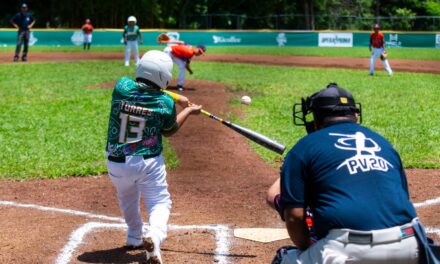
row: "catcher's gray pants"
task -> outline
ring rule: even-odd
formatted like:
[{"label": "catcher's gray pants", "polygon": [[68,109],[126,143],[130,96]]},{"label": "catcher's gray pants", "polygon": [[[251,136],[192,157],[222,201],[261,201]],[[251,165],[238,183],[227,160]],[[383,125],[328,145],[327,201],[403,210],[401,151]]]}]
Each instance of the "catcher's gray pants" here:
[{"label": "catcher's gray pants", "polygon": [[359,231],[347,229],[339,229],[331,230],[327,236],[319,241],[303,252],[296,250],[291,250],[283,259],[282,264],[336,264],[349,263],[372,264],[384,263],[419,264],[419,249],[417,240],[414,234],[407,235],[408,228],[413,232],[411,228],[411,223],[405,224],[407,225],[372,231]]},{"label": "catcher's gray pants", "polygon": [[18,32],[16,49],[15,53],[15,57],[18,58],[21,50],[21,46],[24,45],[23,53],[22,54],[22,58],[27,58],[29,40],[30,36],[30,31],[28,30],[19,30]]}]

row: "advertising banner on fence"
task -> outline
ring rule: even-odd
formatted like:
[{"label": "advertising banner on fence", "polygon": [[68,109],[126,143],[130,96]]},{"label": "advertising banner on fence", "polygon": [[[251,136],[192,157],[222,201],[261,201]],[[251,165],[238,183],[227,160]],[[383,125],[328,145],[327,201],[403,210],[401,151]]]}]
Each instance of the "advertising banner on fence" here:
[{"label": "advertising banner on fence", "polygon": [[[308,47],[368,47],[370,32],[318,32],[306,31],[302,32],[286,31],[282,32],[278,31],[266,31],[262,32],[256,31],[172,31],[166,32],[172,39],[181,40],[189,44],[195,45],[202,44],[208,46],[251,46]],[[31,31],[30,41],[29,45],[44,46],[81,46],[84,40],[83,31],[75,30],[40,30],[36,29]],[[395,48],[406,47],[413,47],[440,48],[440,34],[432,33],[384,33],[386,46]],[[93,46],[123,46],[122,34],[122,30],[97,30],[93,32]],[[17,38],[17,31],[13,30],[0,30],[0,46],[15,46]],[[153,31],[141,31],[144,41],[143,45],[150,46],[157,46],[158,44],[156,40],[158,35],[165,32]]]},{"label": "advertising banner on fence", "polygon": [[318,40],[319,38],[318,46],[321,47],[353,47],[353,34],[351,33],[319,33],[319,35]]}]

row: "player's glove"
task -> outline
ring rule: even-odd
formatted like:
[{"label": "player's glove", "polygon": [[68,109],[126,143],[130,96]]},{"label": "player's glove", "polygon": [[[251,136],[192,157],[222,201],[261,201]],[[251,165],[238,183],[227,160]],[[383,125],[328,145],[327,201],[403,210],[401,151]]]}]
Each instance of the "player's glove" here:
[{"label": "player's glove", "polygon": [[388,55],[388,53],[384,50],[381,54],[380,58],[382,61],[387,59]]},{"label": "player's glove", "polygon": [[163,44],[169,41],[170,40],[169,36],[164,33],[162,33],[158,36],[157,41],[158,43]]}]

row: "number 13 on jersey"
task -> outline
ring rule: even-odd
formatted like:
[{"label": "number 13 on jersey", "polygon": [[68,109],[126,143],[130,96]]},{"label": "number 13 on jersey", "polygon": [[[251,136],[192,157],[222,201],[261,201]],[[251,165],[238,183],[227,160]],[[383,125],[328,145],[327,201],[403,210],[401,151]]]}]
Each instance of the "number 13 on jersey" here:
[{"label": "number 13 on jersey", "polygon": [[[134,143],[139,141],[142,140],[143,132],[145,128],[146,124],[146,120],[142,118],[135,116],[129,115],[121,112],[119,116],[120,120],[119,142],[120,143]],[[138,124],[134,126],[129,126],[129,122],[135,122]],[[137,135],[134,137],[129,137],[128,133]]]}]

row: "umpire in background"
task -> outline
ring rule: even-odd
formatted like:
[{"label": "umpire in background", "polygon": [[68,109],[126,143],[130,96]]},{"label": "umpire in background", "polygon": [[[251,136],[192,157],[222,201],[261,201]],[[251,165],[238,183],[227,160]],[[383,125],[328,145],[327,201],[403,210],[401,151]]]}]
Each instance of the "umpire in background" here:
[{"label": "umpire in background", "polygon": [[35,25],[35,20],[31,13],[28,12],[28,8],[27,4],[22,4],[21,8],[21,12],[17,13],[10,21],[13,26],[18,29],[18,35],[16,49],[14,59],[14,61],[18,61],[21,48],[22,44],[24,45],[22,56],[22,61],[27,61],[28,46],[30,35],[30,29]]},{"label": "umpire in background", "polygon": [[[296,248],[281,248],[272,262],[285,264],[318,263],[397,263],[406,264],[424,262],[424,243],[417,243],[426,239],[426,235],[418,231],[423,230],[416,216],[416,212],[409,198],[406,175],[399,155],[390,143],[379,134],[357,123],[358,117],[362,121],[360,107],[349,92],[332,83],[324,89],[294,105],[294,121],[296,125],[305,125],[308,134],[297,142],[287,155],[281,170],[280,177],[268,191],[267,202],[277,210],[285,221],[287,230]],[[311,241],[306,219],[307,207],[311,210],[313,217],[313,227],[317,240]]]}]

